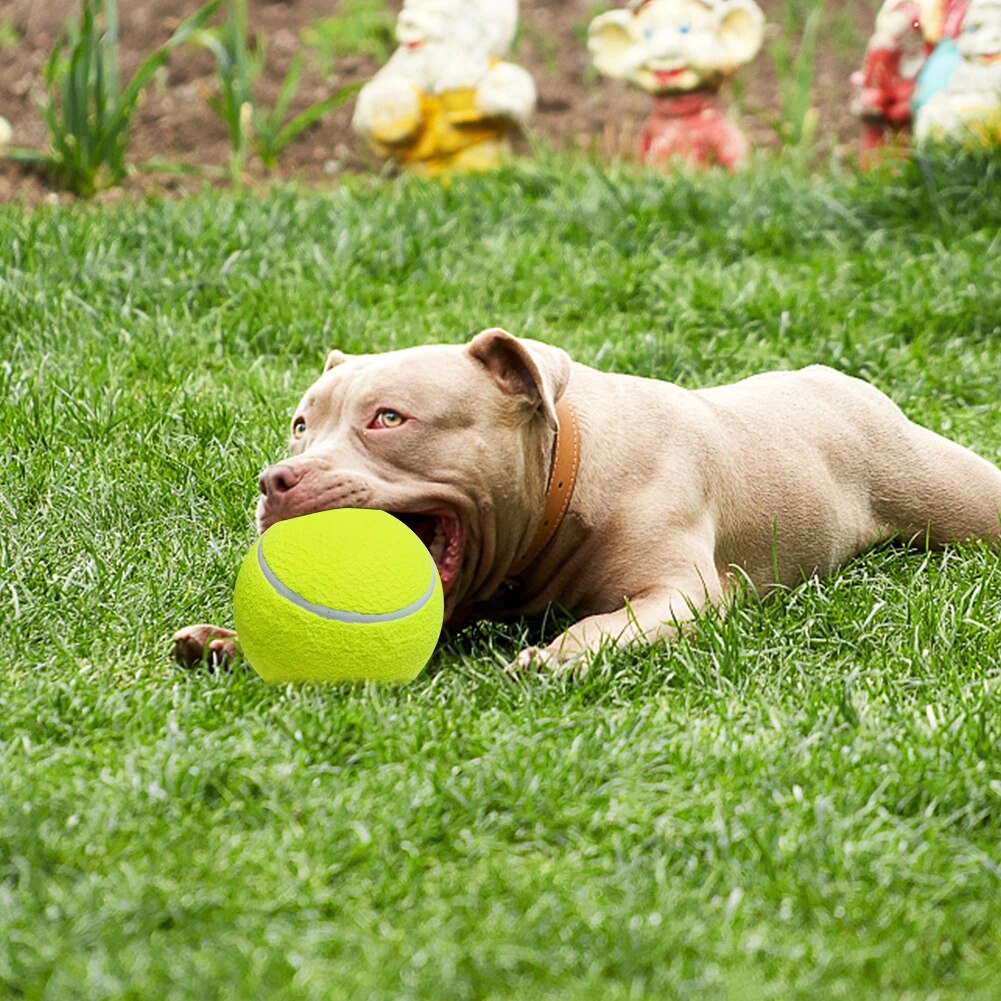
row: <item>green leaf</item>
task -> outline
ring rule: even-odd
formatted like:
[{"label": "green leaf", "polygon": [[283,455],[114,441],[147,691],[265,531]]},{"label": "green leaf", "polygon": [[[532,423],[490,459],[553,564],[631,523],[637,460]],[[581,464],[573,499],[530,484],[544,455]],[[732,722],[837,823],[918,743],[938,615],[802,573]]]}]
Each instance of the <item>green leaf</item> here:
[{"label": "green leaf", "polygon": [[355,83],[341,88],[328,98],[312,105],[297,115],[279,131],[275,141],[276,152],[280,152],[293,139],[304,130],[341,105],[358,91],[363,84]]},{"label": "green leaf", "polygon": [[285,78],[277,100],[274,107],[272,117],[275,122],[279,122],[284,118],[290,104],[297,92],[303,69],[303,59],[301,53],[297,53],[293,59]]}]

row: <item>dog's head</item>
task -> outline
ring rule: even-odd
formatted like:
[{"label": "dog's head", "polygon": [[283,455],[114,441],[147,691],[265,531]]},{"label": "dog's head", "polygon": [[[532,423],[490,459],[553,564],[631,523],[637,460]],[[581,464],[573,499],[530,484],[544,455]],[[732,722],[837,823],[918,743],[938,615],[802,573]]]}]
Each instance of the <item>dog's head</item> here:
[{"label": "dog's head", "polygon": [[541,511],[557,419],[555,407],[570,377],[570,358],[562,350],[493,329],[482,332],[466,345],[429,345],[380,354],[349,356],[335,349],[328,358],[323,374],[307,391],[292,416],[290,456],[262,472],[257,518],[260,531],[281,520],[339,507],[377,508],[399,517],[419,535],[438,565],[446,600],[446,618],[460,605],[489,597],[528,546]]}]

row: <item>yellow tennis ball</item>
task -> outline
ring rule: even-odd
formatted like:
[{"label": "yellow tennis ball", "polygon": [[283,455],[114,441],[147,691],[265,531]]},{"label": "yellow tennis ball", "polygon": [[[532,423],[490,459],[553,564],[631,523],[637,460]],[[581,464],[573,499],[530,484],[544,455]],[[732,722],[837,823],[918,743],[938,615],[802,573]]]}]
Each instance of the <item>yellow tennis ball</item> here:
[{"label": "yellow tennis ball", "polygon": [[255,670],[268,682],[336,682],[372,680],[395,683],[410,681],[423,670],[435,648],[443,623],[443,590],[433,558],[418,536],[399,520],[381,510],[337,509],[277,522],[264,533],[242,563],[234,592],[234,617],[240,648]]}]

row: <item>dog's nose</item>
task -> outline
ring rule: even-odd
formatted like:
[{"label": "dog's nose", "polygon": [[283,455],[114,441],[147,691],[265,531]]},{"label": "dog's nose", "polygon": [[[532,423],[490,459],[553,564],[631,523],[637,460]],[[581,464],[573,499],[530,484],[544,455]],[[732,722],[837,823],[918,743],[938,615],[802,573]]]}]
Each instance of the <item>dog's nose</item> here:
[{"label": "dog's nose", "polygon": [[269,499],[279,498],[293,489],[302,478],[303,472],[300,468],[280,463],[269,467],[262,472],[259,481],[260,491]]}]

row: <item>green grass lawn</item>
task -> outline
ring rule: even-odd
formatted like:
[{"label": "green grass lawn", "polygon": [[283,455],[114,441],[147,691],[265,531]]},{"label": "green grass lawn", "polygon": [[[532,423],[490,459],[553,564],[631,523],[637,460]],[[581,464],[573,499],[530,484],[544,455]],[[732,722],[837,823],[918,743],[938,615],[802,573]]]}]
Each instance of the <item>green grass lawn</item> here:
[{"label": "green grass lawn", "polygon": [[357,181],[328,194],[223,195],[100,208],[0,209],[0,805],[0,997],[40,999],[782,999],[998,999],[1001,988],[1001,561],[979,545],[933,554],[881,549],[836,576],[705,621],[674,648],[599,656],[586,680],[510,680],[500,669],[540,625],[478,626],[451,641],[407,688],[269,688],[248,671],[185,674],[168,663],[167,637],[188,621],[228,622],[235,569],[252,540],[257,471],[283,453],[289,412],[332,346],[368,352],[439,340],[460,341],[489,324],[560,344],[585,363],[704,387],[770,368],[823,362],[876,382],[914,418],[1001,463],[1001,167],[938,164],[880,180],[763,166],[738,179],[666,180],[555,162],[449,186]]}]

